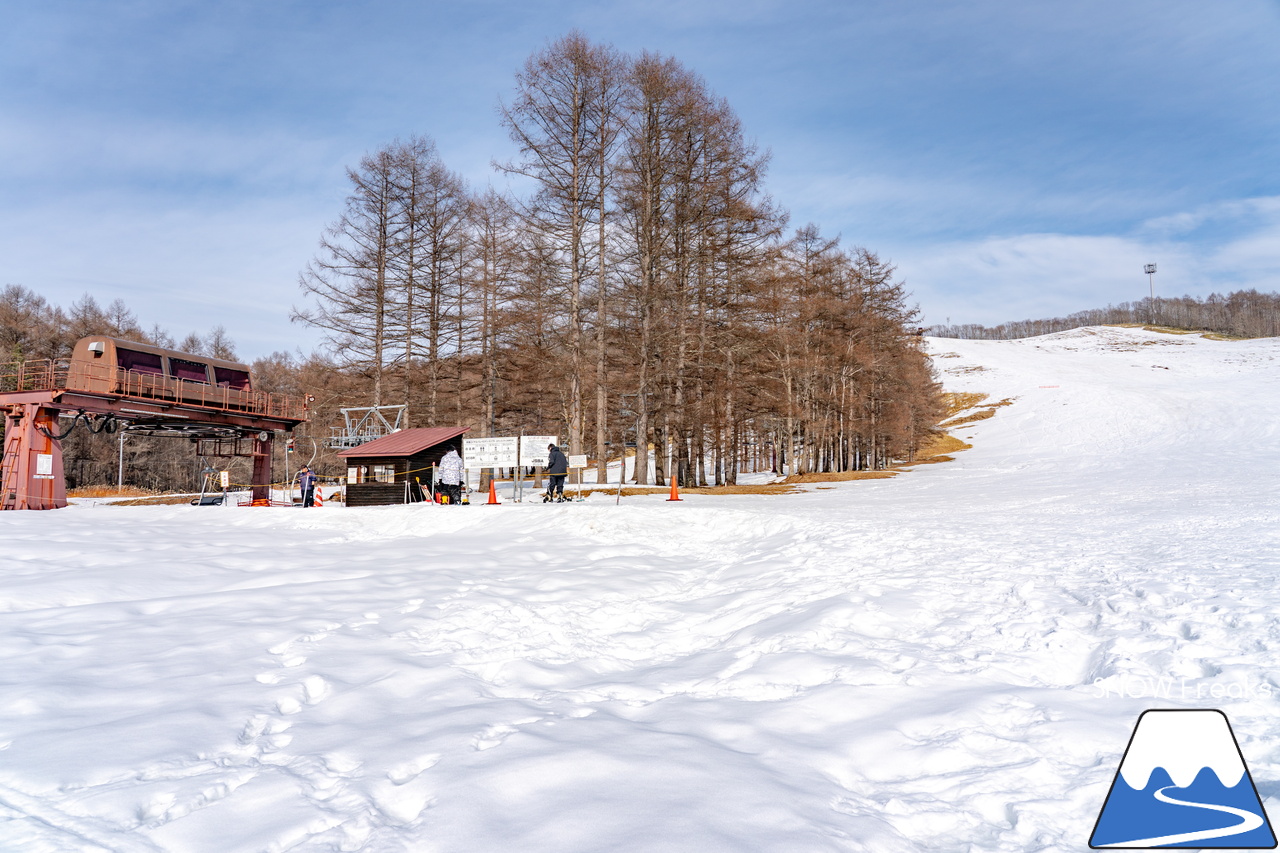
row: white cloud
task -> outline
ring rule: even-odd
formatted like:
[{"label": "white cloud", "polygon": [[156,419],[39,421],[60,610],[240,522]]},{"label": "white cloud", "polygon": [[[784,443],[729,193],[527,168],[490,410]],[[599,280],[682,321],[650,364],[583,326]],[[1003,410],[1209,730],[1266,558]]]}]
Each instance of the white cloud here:
[{"label": "white cloud", "polygon": [[1266,292],[1280,290],[1280,198],[1269,197],[1236,201],[1152,220],[1128,235],[1074,235],[1038,233],[903,248],[892,256],[930,323],[978,323],[993,325],[1005,321],[1063,316],[1081,310],[1140,300],[1150,292],[1143,264],[1157,262],[1156,296],[1204,295],[1253,288]]},{"label": "white cloud", "polygon": [[172,206],[162,210],[130,208],[82,197],[77,204],[36,205],[21,215],[0,216],[0,256],[7,260],[0,272],[0,284],[22,284],[64,308],[87,292],[104,305],[118,297],[125,301],[145,328],[157,323],[179,339],[190,331],[204,332],[219,324],[225,327],[242,358],[251,359],[278,350],[313,349],[308,331],[289,322],[290,307],[299,300],[296,275],[315,251],[321,232],[337,210],[309,210],[292,199],[285,203],[254,200],[233,204]]}]

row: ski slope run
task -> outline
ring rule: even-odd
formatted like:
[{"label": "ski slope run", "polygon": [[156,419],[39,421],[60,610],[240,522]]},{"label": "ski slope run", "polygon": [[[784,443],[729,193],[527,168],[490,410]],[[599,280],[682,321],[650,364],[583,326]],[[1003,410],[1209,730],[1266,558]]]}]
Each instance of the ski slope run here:
[{"label": "ski slope run", "polygon": [[1275,814],[1280,771],[1277,495],[1280,341],[1225,342],[1098,327],[1016,342],[928,341],[946,387],[1013,402],[957,430],[974,448],[887,480],[829,483],[800,495],[597,498],[573,505],[287,509],[75,506],[62,511],[0,514],[0,850],[129,853],[291,851],[603,853],[752,851],[1047,851],[1084,849],[1135,720],[1148,707],[1220,707],[1228,714],[1265,805]]}]

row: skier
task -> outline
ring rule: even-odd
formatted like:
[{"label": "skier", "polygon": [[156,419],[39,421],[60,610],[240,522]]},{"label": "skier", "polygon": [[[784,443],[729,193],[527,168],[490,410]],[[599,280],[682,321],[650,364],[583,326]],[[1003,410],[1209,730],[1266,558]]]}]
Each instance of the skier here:
[{"label": "skier", "polygon": [[305,464],[299,471],[297,475],[297,482],[302,494],[304,508],[314,506],[314,495],[317,477]]},{"label": "skier", "polygon": [[462,481],[464,470],[463,462],[456,449],[451,447],[440,460],[439,467],[439,487],[450,503],[457,504],[461,502]]},{"label": "skier", "polygon": [[548,502],[553,500],[566,501],[564,494],[564,486],[569,466],[567,456],[553,443],[548,445],[549,453],[547,471],[550,480],[547,492],[544,496],[544,502]]}]

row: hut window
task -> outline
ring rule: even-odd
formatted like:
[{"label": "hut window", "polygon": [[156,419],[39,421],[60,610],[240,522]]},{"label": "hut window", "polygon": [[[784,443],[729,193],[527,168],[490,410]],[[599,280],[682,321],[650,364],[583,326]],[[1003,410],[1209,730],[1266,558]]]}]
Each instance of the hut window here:
[{"label": "hut window", "polygon": [[161,356],[157,354],[141,352],[118,347],[116,351],[117,363],[120,369],[142,374],[157,375],[163,375]]},{"label": "hut window", "polygon": [[376,482],[387,483],[394,483],[396,470],[394,464],[376,464],[371,466],[371,479]]}]

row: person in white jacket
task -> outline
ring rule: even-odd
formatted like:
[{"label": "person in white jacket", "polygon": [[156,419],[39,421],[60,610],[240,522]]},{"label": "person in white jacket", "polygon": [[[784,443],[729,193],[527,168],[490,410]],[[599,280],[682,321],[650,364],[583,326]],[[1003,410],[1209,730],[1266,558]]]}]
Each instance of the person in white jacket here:
[{"label": "person in white jacket", "polygon": [[441,459],[439,465],[439,477],[440,491],[448,497],[449,503],[458,504],[461,500],[461,492],[464,469],[463,461],[455,448],[450,448]]}]

